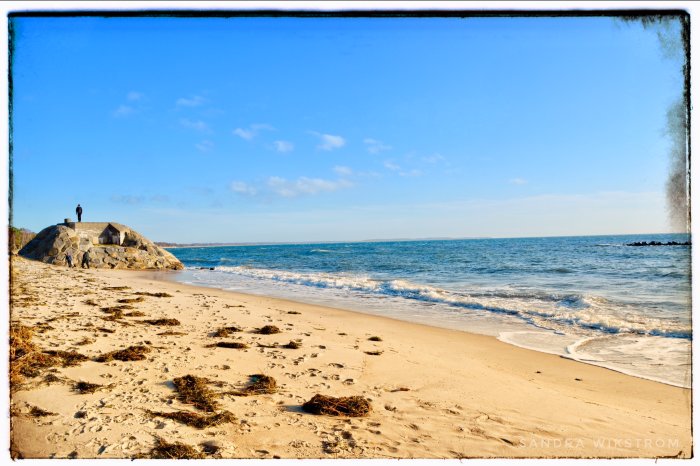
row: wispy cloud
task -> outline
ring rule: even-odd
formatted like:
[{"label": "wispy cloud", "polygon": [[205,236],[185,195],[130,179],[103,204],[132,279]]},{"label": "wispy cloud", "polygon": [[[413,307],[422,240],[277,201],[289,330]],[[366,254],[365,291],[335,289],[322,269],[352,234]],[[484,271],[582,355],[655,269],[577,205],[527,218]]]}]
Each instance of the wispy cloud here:
[{"label": "wispy cloud", "polygon": [[136,91],[132,91],[127,94],[127,100],[130,101],[138,101],[143,99],[144,95],[145,94]]},{"label": "wispy cloud", "polygon": [[353,170],[349,167],[345,166],[335,166],[332,170],[337,174],[343,176],[350,176],[353,174]]},{"label": "wispy cloud", "polygon": [[417,169],[405,169],[399,165],[390,160],[386,160],[384,163],[385,168],[391,171],[396,173],[400,176],[405,177],[414,177],[421,176],[422,172]]},{"label": "wispy cloud", "polygon": [[235,181],[230,184],[229,189],[233,192],[241,195],[250,196],[255,196],[257,193],[257,189],[254,187],[244,182],[240,181]]},{"label": "wispy cloud", "polygon": [[130,205],[138,205],[143,204],[147,202],[164,203],[169,202],[170,198],[166,195],[156,194],[150,196],[140,195],[130,195],[112,195],[109,199],[113,202]]},{"label": "wispy cloud", "polygon": [[392,171],[397,171],[401,170],[401,167],[395,163],[389,160],[386,160],[384,163],[384,167]]},{"label": "wispy cloud", "polygon": [[392,149],[392,147],[378,140],[370,138],[367,138],[362,141],[367,145],[367,151],[372,154],[378,154],[378,153]]},{"label": "wispy cloud", "polygon": [[200,120],[192,120],[185,118],[180,119],[180,124],[185,127],[199,131],[205,133],[210,133],[213,131],[209,127],[204,121]]},{"label": "wispy cloud", "polygon": [[266,130],[275,130],[271,125],[262,123],[257,124],[252,124],[247,128],[237,128],[233,130],[233,134],[247,140],[251,140],[258,135],[261,131]]},{"label": "wispy cloud", "polygon": [[519,185],[523,185],[528,183],[528,181],[522,178],[512,178],[514,179],[510,179],[509,182],[510,184]]},{"label": "wispy cloud", "polygon": [[251,140],[254,136],[255,135],[253,131],[240,128],[235,128],[237,129],[233,130],[233,134],[234,134],[242,138],[247,140]]},{"label": "wispy cloud", "polygon": [[112,116],[121,118],[129,116],[137,112],[140,108],[138,102],[143,100],[145,96],[144,94],[136,91],[131,91],[126,94],[126,99],[129,103],[120,105],[112,112]]},{"label": "wispy cloud", "polygon": [[440,154],[436,153],[429,156],[422,157],[421,160],[428,163],[434,164],[445,160],[445,157]]},{"label": "wispy cloud", "polygon": [[346,140],[341,136],[337,135],[325,134],[313,131],[309,132],[320,139],[320,144],[316,147],[321,150],[330,151],[342,147],[346,144]]},{"label": "wispy cloud", "polygon": [[295,180],[288,180],[284,178],[274,176],[267,179],[267,186],[277,195],[287,198],[291,198],[303,195],[315,195],[324,192],[331,192],[346,188],[353,186],[351,182],[345,179],[331,180],[316,178],[301,177]]},{"label": "wispy cloud", "polygon": [[403,177],[415,177],[420,176],[423,174],[421,170],[416,169],[413,169],[409,170],[405,170],[399,171],[399,175]]},{"label": "wispy cloud", "polygon": [[113,116],[118,117],[125,117],[130,115],[134,113],[135,111],[136,110],[132,107],[127,105],[122,104],[113,112]]},{"label": "wispy cloud", "polygon": [[204,97],[197,95],[187,98],[183,97],[176,100],[176,107],[196,107],[200,106],[206,102],[206,100]]},{"label": "wispy cloud", "polygon": [[288,141],[279,140],[273,142],[276,151],[283,153],[291,152],[294,148],[294,144],[293,143]]},{"label": "wispy cloud", "polygon": [[213,141],[208,140],[204,140],[194,146],[202,152],[207,152],[213,149],[214,145]]}]

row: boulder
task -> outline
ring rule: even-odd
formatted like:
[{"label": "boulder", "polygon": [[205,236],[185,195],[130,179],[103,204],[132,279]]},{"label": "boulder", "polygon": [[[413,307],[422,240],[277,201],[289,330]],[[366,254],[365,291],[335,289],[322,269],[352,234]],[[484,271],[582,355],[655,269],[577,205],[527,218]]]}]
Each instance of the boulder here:
[{"label": "boulder", "polygon": [[111,245],[95,244],[84,237],[79,237],[75,230],[68,226],[60,224],[50,226],[38,233],[35,238],[23,247],[19,252],[21,256],[51,264],[66,265],[66,254],[71,253],[75,265],[80,267],[84,253],[89,250],[89,267],[100,268],[133,269],[164,269],[177,270],[185,268],[181,262],[169,252],[157,246],[140,234],[132,230],[125,234],[125,238],[121,245]]}]

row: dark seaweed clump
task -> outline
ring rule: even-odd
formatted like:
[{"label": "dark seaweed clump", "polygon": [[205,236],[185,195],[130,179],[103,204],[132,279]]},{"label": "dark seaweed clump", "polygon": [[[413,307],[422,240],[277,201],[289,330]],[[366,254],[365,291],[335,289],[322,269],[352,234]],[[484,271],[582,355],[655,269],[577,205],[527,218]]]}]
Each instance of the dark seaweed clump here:
[{"label": "dark seaweed clump", "polygon": [[302,405],[302,409],[307,412],[314,414],[339,416],[360,417],[367,416],[371,411],[371,403],[365,398],[360,396],[344,397],[337,398],[318,394]]},{"label": "dark seaweed clump", "polygon": [[273,325],[266,325],[259,329],[258,329],[256,333],[268,335],[270,334],[274,334],[281,333],[280,329],[277,327]]},{"label": "dark seaweed clump", "polygon": [[236,418],[232,413],[225,411],[210,415],[205,415],[184,411],[180,411],[168,413],[162,412],[157,412],[147,411],[151,415],[175,420],[186,425],[200,429],[216,426],[221,424],[234,422]]},{"label": "dark seaweed clump", "polygon": [[146,359],[145,354],[151,351],[148,347],[139,345],[137,346],[131,346],[123,350],[114,351],[98,356],[94,361],[101,362],[108,362],[113,360],[126,361],[137,361]]},{"label": "dark seaweed clump", "polygon": [[185,376],[173,379],[173,383],[178,394],[178,399],[182,402],[188,404],[192,404],[198,409],[208,412],[214,412],[218,405],[215,399],[215,394],[207,387],[208,379],[191,375],[185,375]]},{"label": "dark seaweed clump", "polygon": [[156,446],[149,452],[148,457],[152,459],[203,459],[204,455],[190,446],[180,442],[170,443],[159,437],[156,441]]},{"label": "dark seaweed clump", "polygon": [[231,333],[238,332],[242,331],[242,329],[236,326],[228,326],[226,327],[222,327],[216,330],[214,334],[213,333],[213,337],[218,337],[222,338],[225,337],[229,337]]}]

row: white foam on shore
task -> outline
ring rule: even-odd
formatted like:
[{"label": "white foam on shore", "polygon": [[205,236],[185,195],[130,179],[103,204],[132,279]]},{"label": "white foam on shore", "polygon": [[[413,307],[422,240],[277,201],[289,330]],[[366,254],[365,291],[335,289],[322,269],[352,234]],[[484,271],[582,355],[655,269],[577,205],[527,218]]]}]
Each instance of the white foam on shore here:
[{"label": "white foam on shore", "polygon": [[[427,285],[419,285],[403,280],[377,280],[369,277],[346,274],[301,273],[241,267],[218,266],[215,271],[188,269],[182,277],[189,283],[346,309],[440,327],[494,336],[506,343],[520,347],[561,356],[635,376],[682,387],[690,386],[689,367],[684,364],[690,357],[690,339],[655,336],[645,333],[606,333],[594,328],[578,328],[572,325],[551,325],[546,316],[509,310],[538,303],[544,308],[554,307],[563,301],[569,305],[562,312],[584,313],[594,319],[601,306],[611,308],[611,303],[601,298],[549,294],[519,290],[478,290],[472,294],[454,292]],[[604,315],[597,320],[605,319],[610,326],[608,315]]]},{"label": "white foam on shore", "polygon": [[570,335],[556,335],[550,332],[528,331],[517,331],[513,332],[500,332],[497,338],[501,341],[523,348],[557,355],[570,359],[616,371],[628,375],[683,388],[690,388],[691,380],[690,341],[682,339],[672,339],[655,336],[623,335],[609,335],[590,337],[585,337]]}]

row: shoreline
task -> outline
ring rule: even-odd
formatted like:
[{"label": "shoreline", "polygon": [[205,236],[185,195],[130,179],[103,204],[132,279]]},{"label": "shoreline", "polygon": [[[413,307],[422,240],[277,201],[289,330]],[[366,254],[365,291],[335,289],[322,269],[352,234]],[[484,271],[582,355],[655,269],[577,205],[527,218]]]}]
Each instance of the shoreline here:
[{"label": "shoreline", "polygon": [[423,321],[403,319],[389,315],[382,315],[370,310],[353,309],[311,301],[297,300],[290,298],[266,295],[261,293],[235,291],[205,284],[190,284],[177,280],[174,276],[185,271],[166,271],[162,272],[152,271],[132,271],[136,274],[144,274],[157,280],[181,284],[190,287],[211,289],[242,296],[252,296],[263,298],[277,299],[292,304],[305,304],[331,308],[343,312],[347,312],[364,316],[373,316],[399,322],[411,323],[416,325],[461,332],[471,335],[487,336],[514,347],[556,356],[564,358],[581,363],[602,368],[640,379],[652,381],[683,389],[690,389],[692,384],[692,378],[689,373],[688,385],[675,382],[651,375],[644,375],[633,372],[627,369],[618,367],[606,361],[599,362],[586,360],[578,358],[568,350],[573,346],[577,346],[591,337],[581,337],[571,344],[566,345],[561,351],[551,350],[540,348],[523,343],[509,340],[506,336],[512,333],[519,333],[508,330],[499,331],[495,335],[445,326],[431,324]]},{"label": "shoreline", "polygon": [[[164,279],[163,272],[67,269],[13,257],[13,293],[35,293],[37,302],[12,306],[11,319],[34,326],[67,310],[76,315],[57,320],[36,339],[39,344],[65,350],[74,349],[90,357],[138,342],[157,349],[145,361],[100,363],[89,360],[76,367],[58,368],[56,377],[113,385],[92,395],[75,395],[67,382],[44,383],[12,393],[13,449],[28,458],[68,457],[74,450],[79,458],[130,458],[151,448],[155,434],[195,446],[211,440],[222,446],[212,458],[309,458],[628,457],[692,456],[691,419],[691,390],[622,374],[616,371],[505,343],[491,336],[473,334],[351,311],[180,283]],[[148,418],[143,410],[194,410],[174,399],[171,379],[188,373],[200,375],[226,384],[241,385],[250,374],[266,373],[278,380],[278,393],[238,398],[223,395],[219,402],[239,419],[232,424],[200,430],[169,420]],[[366,419],[310,415],[299,407],[316,393],[334,396],[358,395],[371,399],[372,411]],[[106,307],[137,292],[152,294],[133,306],[148,317],[178,318],[178,327],[152,327],[130,316],[116,322],[105,322],[99,308],[84,303],[87,297]],[[236,324],[245,330],[229,338],[252,346],[248,349],[207,348],[217,327]],[[271,323],[283,329],[280,335],[256,335],[252,329]],[[28,414],[31,405],[56,413],[54,417],[34,418]],[[301,349],[282,349],[280,344],[301,339]],[[99,324],[116,331],[108,334],[94,329]],[[75,346],[80,338],[96,340],[84,346]],[[160,335],[165,330],[177,330],[185,335]],[[87,418],[75,417],[76,411],[87,411]],[[634,439],[630,444],[604,440]],[[152,297],[161,292],[169,297]]]}]

